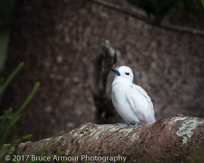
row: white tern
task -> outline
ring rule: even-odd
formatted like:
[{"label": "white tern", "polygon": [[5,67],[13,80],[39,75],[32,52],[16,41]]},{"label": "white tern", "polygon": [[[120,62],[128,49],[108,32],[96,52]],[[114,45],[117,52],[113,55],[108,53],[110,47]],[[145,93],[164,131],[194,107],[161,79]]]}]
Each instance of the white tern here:
[{"label": "white tern", "polygon": [[112,94],[111,96],[113,104],[115,108],[119,114],[126,122],[127,123],[131,125],[146,124],[150,124],[155,122],[153,104],[150,97],[148,95],[143,88],[137,85],[133,84],[133,80],[134,76],[132,71],[130,67],[125,66],[121,66],[117,69],[110,69],[115,73],[115,77],[114,80],[112,84]]}]

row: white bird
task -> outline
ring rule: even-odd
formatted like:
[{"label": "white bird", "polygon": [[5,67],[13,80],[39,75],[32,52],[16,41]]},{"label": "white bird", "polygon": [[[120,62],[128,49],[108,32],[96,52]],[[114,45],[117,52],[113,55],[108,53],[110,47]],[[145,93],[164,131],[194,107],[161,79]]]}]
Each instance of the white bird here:
[{"label": "white bird", "polygon": [[155,122],[153,104],[150,97],[148,95],[143,88],[137,85],[133,84],[133,80],[134,76],[132,71],[130,67],[124,66],[120,66],[117,70],[115,69],[110,69],[115,73],[115,77],[114,80],[112,84],[112,96],[111,94],[113,104],[115,108],[119,114],[127,123],[131,125],[146,124],[150,124]]}]

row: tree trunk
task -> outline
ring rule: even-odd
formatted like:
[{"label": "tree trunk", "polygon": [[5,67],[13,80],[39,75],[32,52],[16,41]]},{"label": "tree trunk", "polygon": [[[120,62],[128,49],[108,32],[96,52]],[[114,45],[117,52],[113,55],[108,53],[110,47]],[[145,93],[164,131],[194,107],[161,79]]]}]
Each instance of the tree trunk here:
[{"label": "tree trunk", "polygon": [[110,93],[110,88],[109,88],[111,84],[109,79],[109,73],[112,67],[115,66],[119,59],[119,51],[117,51],[111,47],[110,42],[107,40],[103,43],[102,48],[102,52],[95,59],[93,67],[92,78],[92,92],[94,101],[96,108],[95,119],[95,123],[99,124],[110,123],[120,122],[122,120],[121,119],[116,112],[109,95]]},{"label": "tree trunk", "polygon": [[57,138],[47,146],[44,145],[51,139],[46,139],[35,142],[30,142],[19,145],[19,151],[26,153],[34,153],[44,146],[46,155],[51,155],[56,154],[62,150],[67,157],[74,159],[74,157],[82,160],[83,161],[110,161],[112,162],[117,159],[117,161],[136,162],[155,162],[159,163],[170,162],[202,162],[204,158],[204,119],[184,116],[182,115],[178,115],[173,117],[162,119],[151,125],[130,126],[122,125],[118,126],[114,125],[99,125],[88,123],[83,125],[79,128],[73,130],[69,133]]}]

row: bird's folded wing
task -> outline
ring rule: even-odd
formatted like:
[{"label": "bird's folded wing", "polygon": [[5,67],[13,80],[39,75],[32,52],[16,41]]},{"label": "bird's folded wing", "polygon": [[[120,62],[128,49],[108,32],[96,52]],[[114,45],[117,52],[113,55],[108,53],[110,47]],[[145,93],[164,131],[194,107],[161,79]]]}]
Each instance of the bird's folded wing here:
[{"label": "bird's folded wing", "polygon": [[150,111],[154,114],[153,104],[151,100],[151,99],[143,88],[137,85],[133,84],[133,90],[131,91],[136,91],[140,93],[144,98],[145,96],[146,101],[147,100],[149,107]]},{"label": "bird's folded wing", "polygon": [[150,124],[154,122],[155,122],[154,113],[153,104],[150,97],[148,95],[145,91],[144,89],[139,86],[132,84],[130,84],[129,87],[129,89],[126,89],[125,92],[126,99],[131,109],[133,114],[139,119],[139,123]]},{"label": "bird's folded wing", "polygon": [[143,88],[139,86],[135,85],[134,84],[134,88],[138,90],[139,94],[140,93],[145,97],[149,104],[152,109],[153,109],[153,104],[151,100],[151,99]]},{"label": "bird's folded wing", "polygon": [[125,96],[128,103],[132,111],[132,114],[133,112],[136,117],[137,115],[137,118],[141,121],[142,119],[142,122],[145,118],[145,115],[142,108],[140,107],[138,107],[138,105],[137,101],[139,100],[139,96],[138,95],[139,91],[136,89],[135,89],[134,85],[131,84],[129,87],[129,89],[126,89]]}]

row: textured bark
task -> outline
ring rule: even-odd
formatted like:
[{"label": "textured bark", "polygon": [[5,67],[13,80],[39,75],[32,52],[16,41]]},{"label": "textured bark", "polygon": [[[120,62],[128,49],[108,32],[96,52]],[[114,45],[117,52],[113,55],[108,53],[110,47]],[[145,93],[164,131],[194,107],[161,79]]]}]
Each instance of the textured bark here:
[{"label": "textured bark", "polygon": [[[99,125],[88,123],[83,125],[79,128],[73,130],[69,133],[57,138],[51,143],[45,149],[47,155],[55,154],[61,151],[65,151],[65,155],[73,154],[77,156],[83,155],[85,154],[91,156],[127,156],[127,162],[155,162],[159,163],[170,162],[202,162],[204,158],[204,119],[191,117],[187,117],[182,115],[178,115],[173,117],[162,119],[151,125],[136,126],[129,126],[123,125],[119,126],[113,125]],[[20,145],[19,150],[26,153],[34,153],[44,146],[49,139],[45,139],[37,142],[30,142]]]}]

